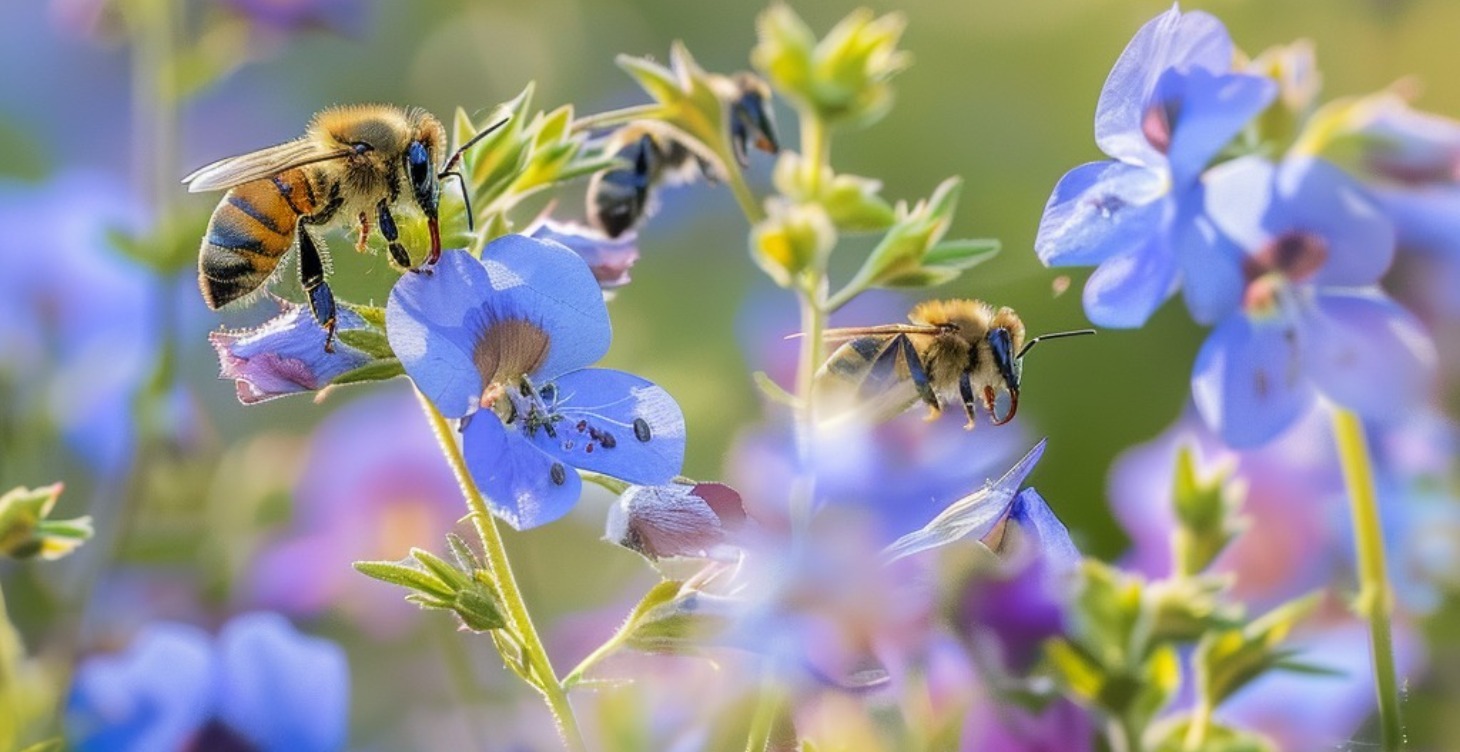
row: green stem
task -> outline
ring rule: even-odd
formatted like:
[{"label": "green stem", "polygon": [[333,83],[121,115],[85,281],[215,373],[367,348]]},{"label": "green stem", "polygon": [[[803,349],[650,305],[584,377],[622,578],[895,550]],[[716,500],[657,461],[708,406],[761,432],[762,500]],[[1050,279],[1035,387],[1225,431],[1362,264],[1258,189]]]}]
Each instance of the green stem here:
[{"label": "green stem", "polygon": [[781,712],[781,698],[770,681],[764,681],[751,722],[745,752],[766,752],[778,717]]},{"label": "green stem", "polygon": [[9,620],[4,599],[3,590],[0,590],[0,749],[10,749],[17,743],[20,731],[19,703],[16,693],[15,678],[17,674],[16,667],[12,664],[21,657],[11,650],[19,647],[19,636]]},{"label": "green stem", "polygon": [[1390,618],[1393,598],[1387,575],[1383,536],[1371,464],[1361,421],[1350,411],[1335,408],[1333,420],[1335,438],[1350,500],[1350,512],[1354,530],[1359,588],[1355,608],[1369,623],[1371,653],[1378,701],[1383,752],[1396,752],[1404,747]]},{"label": "green stem", "polygon": [[501,535],[480,491],[471,477],[462,454],[456,443],[453,431],[447,420],[424,395],[417,391],[417,397],[429,419],[434,433],[469,506],[473,525],[481,540],[489,568],[494,577],[509,625],[517,636],[544,700],[555,719],[565,748],[574,752],[585,752],[586,748],[564,685],[558,680],[545,648],[533,624],[519,588],[513,575]]},{"label": "green stem", "polygon": [[745,181],[742,172],[738,169],[726,168],[729,175],[728,184],[742,211],[749,222],[753,225],[758,224],[766,218],[766,212]]},{"label": "green stem", "polygon": [[1214,710],[1209,698],[1203,689],[1202,694],[1192,715],[1184,741],[1184,749],[1188,752],[1196,752],[1202,748],[1206,741],[1210,728]]},{"label": "green stem", "polygon": [[594,667],[605,658],[617,650],[627,638],[629,630],[621,629],[607,641],[602,644],[580,662],[564,679],[562,683],[565,689],[570,689],[582,682],[586,673]]},{"label": "green stem", "polygon": [[801,119],[801,137],[803,180],[808,195],[815,196],[819,193],[822,174],[829,161],[830,146],[828,129],[824,121],[813,112],[804,112]]}]

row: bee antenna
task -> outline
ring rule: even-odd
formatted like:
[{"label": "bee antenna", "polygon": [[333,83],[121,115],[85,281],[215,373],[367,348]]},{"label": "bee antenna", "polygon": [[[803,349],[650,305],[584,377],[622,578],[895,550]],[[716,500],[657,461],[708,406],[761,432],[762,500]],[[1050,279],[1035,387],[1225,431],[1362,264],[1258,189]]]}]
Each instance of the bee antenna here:
[{"label": "bee antenna", "polygon": [[457,149],[445,163],[441,172],[438,176],[438,180],[453,172],[456,165],[460,160],[465,152],[484,138],[508,122],[512,119],[508,116],[475,134]]},{"label": "bee antenna", "polygon": [[448,177],[454,177],[459,181],[465,206],[469,232],[474,231],[474,213],[472,209],[470,198],[470,189],[462,173],[455,168],[466,151],[509,121],[510,115],[474,135],[453,153],[444,165],[442,171],[438,173],[437,180],[443,180]]},{"label": "bee antenna", "polygon": [[1087,335],[1093,335],[1098,332],[1094,329],[1082,329],[1060,332],[1050,333],[1038,336],[1032,339],[1024,345],[1016,355],[1016,359],[1022,359],[1027,352],[1033,348],[1033,346],[1041,341],[1060,338]]}]

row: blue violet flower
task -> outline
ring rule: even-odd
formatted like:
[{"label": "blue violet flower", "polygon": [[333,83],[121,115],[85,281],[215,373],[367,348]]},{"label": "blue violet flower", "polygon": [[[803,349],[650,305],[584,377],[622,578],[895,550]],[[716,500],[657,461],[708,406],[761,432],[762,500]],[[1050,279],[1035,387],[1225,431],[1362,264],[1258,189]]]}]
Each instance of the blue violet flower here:
[{"label": "blue violet flower", "polygon": [[536,527],[564,516],[579,499],[581,484],[577,468],[643,485],[665,484],[681,471],[685,445],[685,424],[680,408],[665,390],[639,377],[615,370],[587,368],[607,352],[611,337],[609,318],[598,282],[582,258],[559,244],[512,234],[489,243],[480,262],[464,251],[446,252],[430,274],[407,274],[393,287],[387,308],[387,332],[391,346],[419,390],[447,417],[461,419],[463,453],[470,471],[494,513],[518,529]]}]

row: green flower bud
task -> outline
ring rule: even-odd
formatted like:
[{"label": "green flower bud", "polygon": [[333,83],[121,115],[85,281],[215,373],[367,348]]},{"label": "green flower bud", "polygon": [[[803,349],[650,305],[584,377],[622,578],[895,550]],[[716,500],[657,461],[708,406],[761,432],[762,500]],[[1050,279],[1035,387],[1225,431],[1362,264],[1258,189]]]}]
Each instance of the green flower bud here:
[{"label": "green flower bud", "polygon": [[891,106],[892,94],[889,80],[910,64],[910,55],[896,48],[906,22],[900,14],[890,14],[877,17],[868,9],[854,10],[818,42],[811,31],[789,6],[778,3],[762,13],[757,24],[759,42],[752,53],[752,61],[780,91],[786,94],[800,109],[812,112],[828,123],[849,123],[866,126],[881,118]]},{"label": "green flower bud", "polygon": [[85,516],[68,520],[47,520],[63,488],[63,484],[57,484],[36,489],[18,487],[0,496],[0,554],[20,559],[37,557],[51,561],[65,556],[91,537],[93,533],[90,516]]},{"label": "green flower bud", "polygon": [[769,216],[753,228],[751,235],[751,253],[755,261],[782,287],[791,287],[796,284],[798,275],[807,268],[820,268],[838,239],[836,230],[824,207],[815,203],[796,203],[774,200],[768,203]]},{"label": "green flower bud", "polygon": [[815,202],[821,204],[838,230],[848,232],[868,232],[886,229],[895,221],[896,215],[892,206],[878,195],[882,186],[881,181],[848,174],[837,175],[828,167],[824,167],[815,187],[808,186],[802,157],[794,152],[786,151],[781,154],[773,173],[773,183],[780,193],[798,202]]}]

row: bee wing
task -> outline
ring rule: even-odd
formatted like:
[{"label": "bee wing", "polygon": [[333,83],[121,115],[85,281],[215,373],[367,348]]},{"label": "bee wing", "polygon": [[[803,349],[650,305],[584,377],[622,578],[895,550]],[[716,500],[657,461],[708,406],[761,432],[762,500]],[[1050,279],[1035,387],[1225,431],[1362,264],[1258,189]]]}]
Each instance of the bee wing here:
[{"label": "bee wing", "polygon": [[867,327],[855,327],[827,329],[823,331],[823,339],[827,341],[843,341],[866,337],[874,337],[887,336],[898,334],[936,334],[941,331],[938,327],[929,325],[899,324],[892,324]]},{"label": "bee wing", "polygon": [[816,375],[816,391],[823,415],[854,416],[873,421],[885,420],[906,410],[919,400],[920,390],[905,361],[906,355],[901,352],[897,335],[910,328],[921,334],[926,327],[905,327],[901,324],[854,330],[830,330],[843,332],[840,338],[848,340],[835,350]]},{"label": "bee wing", "polygon": [[184,178],[182,182],[188,186],[190,192],[200,192],[224,189],[275,175],[284,171],[312,163],[346,157],[354,152],[350,148],[331,149],[315,141],[307,139],[299,139],[252,152],[220,160],[201,168]]}]

